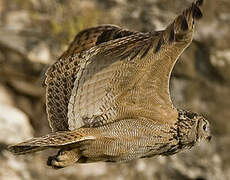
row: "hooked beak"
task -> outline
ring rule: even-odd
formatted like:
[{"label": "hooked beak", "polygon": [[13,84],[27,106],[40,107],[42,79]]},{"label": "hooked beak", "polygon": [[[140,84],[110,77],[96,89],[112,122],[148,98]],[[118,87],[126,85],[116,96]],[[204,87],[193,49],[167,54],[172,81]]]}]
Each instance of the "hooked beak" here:
[{"label": "hooked beak", "polygon": [[206,139],[210,142],[212,138],[212,136],[208,136]]}]

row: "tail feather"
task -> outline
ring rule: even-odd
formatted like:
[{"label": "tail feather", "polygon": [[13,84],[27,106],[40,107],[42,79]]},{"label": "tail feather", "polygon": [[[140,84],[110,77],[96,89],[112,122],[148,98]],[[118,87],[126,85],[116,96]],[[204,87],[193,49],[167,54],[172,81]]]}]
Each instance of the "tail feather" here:
[{"label": "tail feather", "polygon": [[44,150],[48,148],[59,148],[63,146],[71,145],[81,141],[88,140],[93,140],[96,138],[93,136],[85,136],[84,134],[74,131],[63,131],[61,132],[57,132],[46,135],[41,137],[33,138],[27,141],[14,145],[8,147],[8,150],[14,154],[18,155],[40,151]]},{"label": "tail feather", "polygon": [[16,155],[22,155],[24,154],[31,153],[44,150],[48,148],[48,147],[31,146],[29,145],[25,146],[27,145],[22,146],[24,145],[12,145],[14,146],[9,146],[8,149],[10,152]]}]

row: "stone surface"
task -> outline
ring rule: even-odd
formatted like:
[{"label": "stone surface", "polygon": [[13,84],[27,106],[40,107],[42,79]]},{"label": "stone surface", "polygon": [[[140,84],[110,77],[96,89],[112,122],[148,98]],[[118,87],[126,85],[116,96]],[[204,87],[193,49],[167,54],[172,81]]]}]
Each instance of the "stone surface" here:
[{"label": "stone surface", "polygon": [[0,105],[0,143],[9,144],[13,144],[24,140],[29,138],[33,136],[33,131],[28,118],[24,113],[17,109],[9,105],[1,104]]}]

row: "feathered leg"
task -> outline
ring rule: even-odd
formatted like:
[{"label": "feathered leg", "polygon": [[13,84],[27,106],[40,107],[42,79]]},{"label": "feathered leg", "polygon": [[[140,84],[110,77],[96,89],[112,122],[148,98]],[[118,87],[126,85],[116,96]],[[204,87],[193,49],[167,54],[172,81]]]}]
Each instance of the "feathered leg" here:
[{"label": "feathered leg", "polygon": [[81,155],[81,153],[79,149],[61,149],[58,153],[57,155],[53,156],[51,156],[48,158],[47,165],[53,167],[54,169],[58,169],[63,168],[67,166],[71,165],[75,163],[80,159]]}]

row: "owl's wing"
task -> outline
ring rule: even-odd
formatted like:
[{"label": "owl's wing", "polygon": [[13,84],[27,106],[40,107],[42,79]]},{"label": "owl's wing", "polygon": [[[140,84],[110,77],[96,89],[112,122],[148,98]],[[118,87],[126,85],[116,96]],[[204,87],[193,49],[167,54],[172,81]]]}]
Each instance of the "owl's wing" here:
[{"label": "owl's wing", "polygon": [[46,78],[45,82],[46,86],[46,105],[49,123],[53,131],[61,131],[68,130],[68,121],[67,117],[68,105],[75,79],[80,67],[78,59],[71,56],[74,54],[80,54],[89,49],[95,46],[108,41],[111,40],[127,36],[134,33],[134,32],[119,28],[118,26],[108,25],[101,26],[90,28],[82,31],[78,33],[68,49],[46,72]]},{"label": "owl's wing", "polygon": [[68,108],[68,117],[69,129],[72,130],[82,127],[97,127],[120,119],[141,118],[146,118],[158,123],[175,123],[179,114],[172,104],[169,92],[169,81],[171,72],[176,61],[185,48],[191,43],[193,35],[194,20],[203,17],[199,7],[202,1],[198,1],[190,7],[184,10],[182,14],[175,19],[173,23],[168,26],[165,30],[156,32],[143,34],[134,34],[115,40],[104,43],[90,49],[83,54],[75,54],[71,59],[77,62],[79,69],[77,73]]}]

